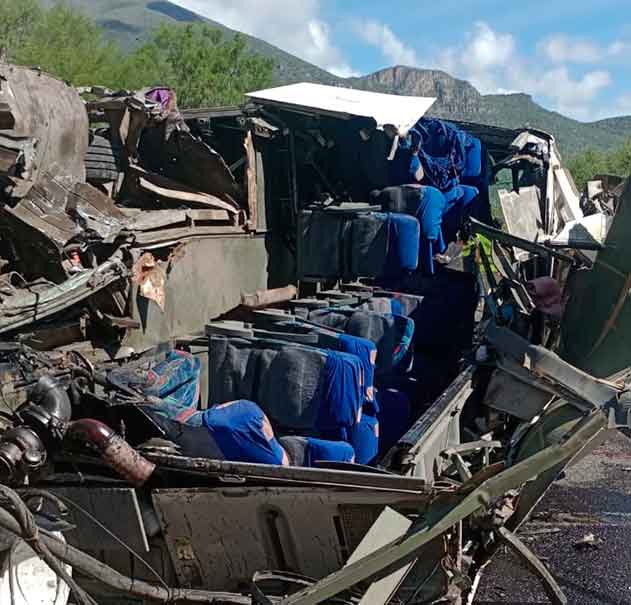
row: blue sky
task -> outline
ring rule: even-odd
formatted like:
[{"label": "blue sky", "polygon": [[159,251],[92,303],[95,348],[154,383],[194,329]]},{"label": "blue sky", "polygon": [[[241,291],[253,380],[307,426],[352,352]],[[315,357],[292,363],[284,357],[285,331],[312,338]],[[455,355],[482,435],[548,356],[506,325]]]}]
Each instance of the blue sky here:
[{"label": "blue sky", "polygon": [[254,35],[339,75],[359,75],[397,64],[444,70],[455,76],[468,80],[484,93],[527,92],[544,106],[580,120],[588,121],[616,115],[631,115],[631,0],[475,0],[174,0],[179,4],[235,29]]}]

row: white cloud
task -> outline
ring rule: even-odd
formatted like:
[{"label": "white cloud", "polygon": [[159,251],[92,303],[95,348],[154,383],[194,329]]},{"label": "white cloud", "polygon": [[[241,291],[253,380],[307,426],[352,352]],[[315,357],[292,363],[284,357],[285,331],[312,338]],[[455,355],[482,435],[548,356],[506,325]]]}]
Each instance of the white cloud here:
[{"label": "white cloud", "polygon": [[[613,83],[610,73],[605,70],[593,70],[577,75],[572,73],[566,64],[570,62],[570,57],[586,59],[595,57],[595,51],[587,43],[583,46],[576,44],[563,46],[557,39],[552,45],[550,39],[542,42],[538,47],[540,51],[550,62],[530,59],[520,53],[512,34],[495,31],[488,23],[478,22],[466,36],[462,45],[446,48],[439,53],[436,59],[441,68],[450,73],[468,80],[484,94],[505,94],[509,91],[525,92],[534,96],[553,109],[578,119],[595,119],[601,115],[600,107],[596,102],[600,94]],[[610,53],[622,51],[616,42],[605,49]]]},{"label": "white cloud", "polygon": [[487,23],[480,21],[475,23],[473,32],[468,34],[466,44],[462,54],[462,64],[474,71],[480,71],[499,66],[504,66],[512,59],[515,48],[515,43],[512,35],[508,33],[499,33],[493,30]]},{"label": "white cloud", "polygon": [[437,58],[437,62],[440,68],[453,75],[459,75],[467,79],[483,93],[496,93],[512,89],[512,85],[505,81],[504,72],[518,59],[515,55],[515,42],[513,36],[508,33],[499,33],[495,31],[485,22],[480,21],[475,23],[472,31],[466,34],[464,43],[457,47],[448,47],[442,50]]},{"label": "white cloud", "polygon": [[576,63],[580,64],[597,63],[610,59],[618,57],[631,50],[631,44],[618,40],[606,45],[599,45],[587,39],[572,37],[562,34],[557,34],[540,41],[537,46],[538,53],[555,64],[570,63]]},{"label": "white cloud", "polygon": [[359,21],[354,24],[354,29],[359,38],[380,50],[384,57],[394,65],[414,66],[418,65],[418,60],[414,50],[403,43],[390,28],[388,25],[375,20],[369,20],[365,21]]},{"label": "white cloud", "polygon": [[331,40],[331,33],[329,24],[320,18],[321,10],[320,0],[300,0],[298,8],[295,0],[173,0],[177,4],[233,29],[258,37],[288,52],[325,69],[341,74],[354,74],[353,70],[341,52]]},{"label": "white cloud", "polygon": [[565,65],[543,72],[537,80],[530,83],[532,92],[541,96],[545,96],[553,100],[556,109],[562,113],[581,119],[589,120],[594,118],[596,109],[592,107],[592,103],[601,91],[609,86],[612,82],[609,72],[603,70],[591,71],[578,78],[573,79]]}]

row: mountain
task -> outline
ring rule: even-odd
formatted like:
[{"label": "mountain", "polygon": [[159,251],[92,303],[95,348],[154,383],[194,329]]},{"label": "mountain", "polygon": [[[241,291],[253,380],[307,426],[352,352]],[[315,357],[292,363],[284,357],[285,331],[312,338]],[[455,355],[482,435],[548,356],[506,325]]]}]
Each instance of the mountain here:
[{"label": "mountain", "polygon": [[510,128],[530,126],[553,134],[567,156],[589,147],[611,149],[621,145],[631,134],[631,116],[614,118],[588,123],[580,122],[544,108],[533,100],[531,96],[524,93],[495,95],[483,95],[469,82],[455,78],[442,71],[395,66],[362,77],[349,80],[354,86],[377,91],[387,91],[402,95],[435,96],[437,100],[430,112],[434,116],[490,124]]},{"label": "mountain", "polygon": [[[275,80],[279,83],[285,83],[301,81],[311,81],[337,85],[340,79],[326,71],[294,56],[262,40],[236,31],[181,7],[171,2],[159,0],[150,1],[140,0],[65,0],[66,4],[80,9],[95,20],[105,31],[107,36],[115,41],[125,49],[130,49],[144,41],[150,32],[162,23],[206,23],[222,31],[227,38],[239,33],[245,38],[249,48],[253,51],[273,59],[275,66]],[[53,6],[59,0],[40,0],[46,6]]]},{"label": "mountain", "polygon": [[[526,94],[483,95],[470,83],[453,77],[443,71],[400,66],[390,67],[362,77],[343,79],[255,37],[242,34],[251,50],[272,58],[275,65],[274,77],[277,84],[305,81],[347,86],[402,95],[434,96],[438,99],[430,112],[434,115],[451,119],[467,120],[512,128],[530,126],[554,134],[564,155],[570,156],[588,147],[606,150],[619,146],[627,137],[631,137],[631,116],[612,118],[589,123],[580,122],[544,108]],[[187,23],[204,22],[223,31],[226,36],[235,36],[238,32],[165,0],[66,0],[72,5],[82,9],[103,27],[107,35],[126,48],[132,48],[143,41],[151,30],[161,23]],[[44,0],[44,4],[52,5],[56,0]]]},{"label": "mountain", "polygon": [[600,128],[612,133],[629,132],[631,131],[631,116],[620,116],[622,117],[617,117],[605,119],[593,123]]}]

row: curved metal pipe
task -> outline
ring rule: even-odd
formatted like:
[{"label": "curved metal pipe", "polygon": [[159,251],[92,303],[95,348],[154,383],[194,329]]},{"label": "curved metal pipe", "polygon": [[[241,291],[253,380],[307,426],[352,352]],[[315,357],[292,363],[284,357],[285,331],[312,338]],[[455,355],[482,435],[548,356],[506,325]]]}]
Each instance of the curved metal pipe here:
[{"label": "curved metal pipe", "polygon": [[68,422],[72,415],[72,408],[69,396],[66,391],[55,378],[48,376],[43,376],[37,382],[30,392],[29,397],[30,401],[45,410],[52,417],[62,422]]},{"label": "curved metal pipe", "polygon": [[136,486],[141,486],[148,480],[155,468],[155,464],[143,457],[107,425],[95,419],[82,419],[69,423],[65,437],[93,445],[99,452],[103,460],[123,478]]}]

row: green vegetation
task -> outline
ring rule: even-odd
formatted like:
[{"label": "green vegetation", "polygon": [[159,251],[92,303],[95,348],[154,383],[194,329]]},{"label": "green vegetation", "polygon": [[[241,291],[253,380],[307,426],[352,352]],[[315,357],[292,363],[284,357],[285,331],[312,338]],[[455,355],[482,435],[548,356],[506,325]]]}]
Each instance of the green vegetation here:
[{"label": "green vegetation", "polygon": [[152,73],[155,80],[176,88],[180,105],[184,107],[197,107],[205,105],[222,105],[237,104],[242,101],[244,92],[263,88],[271,84],[273,65],[271,60],[249,52],[242,37],[238,35],[229,40],[224,40],[222,33],[205,24],[193,24],[181,26],[163,24],[153,34],[151,40],[140,47],[129,56],[127,61],[128,77],[135,78],[137,74]]},{"label": "green vegetation", "polygon": [[114,42],[106,38],[103,31],[91,17],[65,3],[59,2],[45,9],[35,0],[0,0],[0,36],[7,59],[19,64],[36,66],[77,86],[96,84],[115,89],[135,89],[157,84],[169,85],[176,89],[181,107],[241,103],[243,92],[267,86],[272,82],[273,65],[271,60],[249,51],[242,37],[236,35],[226,41],[221,32],[204,23],[186,24],[163,24],[151,32],[147,40],[133,51],[126,53]]},{"label": "green vegetation", "polygon": [[[66,0],[69,6],[77,7],[103,32],[88,41],[67,25],[68,47],[82,39],[84,44],[73,55],[90,65],[83,70],[87,82],[81,80],[78,73],[56,72],[75,83],[97,83],[114,87],[120,84],[131,88],[163,81],[178,88],[181,104],[231,103],[240,96],[229,86],[225,93],[217,88],[223,82],[216,71],[211,76],[200,67],[201,74],[192,72],[178,73],[166,68],[164,60],[158,61],[150,46],[163,24],[171,31],[184,32],[189,25],[207,27],[222,32],[223,38],[214,52],[229,54],[230,43],[239,36],[238,47],[244,46],[248,53],[269,59],[273,65],[271,84],[279,85],[299,81],[307,81],[350,86],[400,94],[439,97],[434,109],[442,118],[467,120],[516,129],[527,125],[554,134],[565,159],[575,157],[591,148],[601,153],[620,147],[631,134],[631,117],[622,117],[588,123],[577,121],[545,109],[526,94],[482,95],[470,84],[437,71],[409,68],[398,68],[398,78],[380,77],[380,72],[357,78],[342,79],[253,36],[241,35],[217,22],[211,21],[166,0]],[[57,0],[0,0],[0,45],[10,49],[9,56],[15,57],[16,41],[22,40],[38,13],[57,5]],[[89,45],[95,39],[101,47],[112,41],[125,52],[134,54],[136,59],[113,60],[106,64],[88,59]],[[248,86],[248,77],[260,73],[266,77],[267,66],[260,71],[245,66],[232,77],[245,79],[236,89],[260,87],[257,78]],[[39,64],[52,72],[59,67],[48,60],[43,45],[38,45],[42,53],[23,62]],[[212,47],[213,41],[197,33],[181,33],[182,38],[190,37]],[[188,92],[185,83],[194,75],[203,81]],[[223,64],[219,57],[213,63],[217,68]],[[66,70],[72,62],[68,59],[62,64]],[[183,52],[188,43],[182,42],[179,52]],[[392,69],[381,70],[387,76]],[[163,54],[168,49],[158,48]],[[200,100],[200,89],[205,92]],[[70,24],[80,23],[71,19]]]},{"label": "green vegetation", "polygon": [[582,190],[590,179],[597,174],[611,174],[621,176],[627,176],[631,175],[631,137],[622,146],[615,150],[610,152],[605,152],[594,149],[589,149],[582,153],[571,158],[568,165],[578,188]]}]

